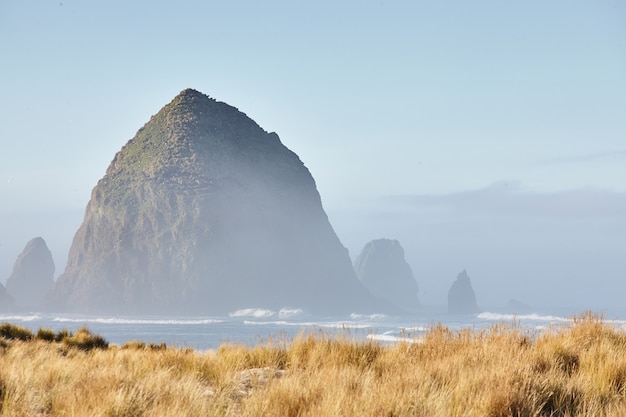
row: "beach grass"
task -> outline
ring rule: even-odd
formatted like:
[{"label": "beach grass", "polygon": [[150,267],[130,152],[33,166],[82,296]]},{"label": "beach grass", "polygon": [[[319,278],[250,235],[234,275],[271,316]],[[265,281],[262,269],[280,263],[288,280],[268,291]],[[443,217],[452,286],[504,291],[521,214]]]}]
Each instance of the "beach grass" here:
[{"label": "beach grass", "polygon": [[406,416],[479,416],[494,417],[517,416],[626,416],[626,334],[592,313],[585,313],[560,326],[547,329],[540,334],[530,334],[515,323],[502,323],[485,330],[454,330],[435,324],[420,341],[384,345],[372,340],[357,340],[349,335],[303,334],[291,340],[279,338],[251,346],[225,344],[214,351],[204,352],[136,341],[120,346],[110,344],[84,327],[73,332],[41,329],[35,334],[22,327],[5,323],[0,326],[0,416],[274,416],[278,417],[317,416],[401,417]]}]

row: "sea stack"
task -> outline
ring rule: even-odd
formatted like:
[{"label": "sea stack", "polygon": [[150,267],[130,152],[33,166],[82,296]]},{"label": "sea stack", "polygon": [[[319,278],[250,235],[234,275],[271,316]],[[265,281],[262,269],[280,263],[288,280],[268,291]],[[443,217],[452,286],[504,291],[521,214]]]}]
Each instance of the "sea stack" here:
[{"label": "sea stack", "polygon": [[354,262],[354,267],[358,278],[373,295],[380,297],[409,313],[416,312],[421,307],[418,298],[418,286],[410,266],[406,261],[404,250],[397,240],[385,239],[376,239],[366,244]]},{"label": "sea stack", "polygon": [[216,314],[249,307],[277,309],[288,306],[319,313],[372,312],[383,309],[384,305],[369,294],[356,277],[348,255],[329,223],[313,178],[298,156],[282,144],[277,134],[267,132],[236,108],[187,88],[149,120],[115,156],[104,176],[93,189],[83,222],[73,240],[65,272],[59,278],[52,298],[55,308],[82,312],[181,314]]},{"label": "sea stack", "polygon": [[512,314],[528,314],[532,312],[532,307],[525,303],[514,298],[511,298],[507,303],[503,309],[504,312]]},{"label": "sea stack", "polygon": [[474,314],[480,312],[480,310],[477,305],[475,294],[471,285],[470,278],[464,269],[457,277],[450,289],[448,293],[448,312],[452,314]]},{"label": "sea stack", "polygon": [[40,310],[44,303],[44,298],[53,287],[55,266],[51,253],[42,237],[36,237],[28,242],[21,254],[17,257],[12,273],[7,280],[6,287],[6,291],[12,298],[15,304],[15,307],[19,309]]}]

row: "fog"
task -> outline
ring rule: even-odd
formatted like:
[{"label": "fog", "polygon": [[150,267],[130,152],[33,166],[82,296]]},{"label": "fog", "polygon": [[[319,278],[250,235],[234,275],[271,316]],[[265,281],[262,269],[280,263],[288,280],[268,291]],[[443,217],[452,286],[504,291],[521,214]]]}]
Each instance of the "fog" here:
[{"label": "fog", "polygon": [[[354,260],[367,241],[382,237],[398,239],[404,248],[407,261],[411,265],[420,290],[419,299],[425,305],[445,305],[449,287],[461,270],[466,269],[471,278],[479,306],[487,310],[503,307],[513,297],[540,311],[560,308],[576,311],[587,309],[616,314],[623,310],[623,295],[626,290],[626,193],[595,189],[575,189],[561,192],[543,193],[531,192],[516,182],[501,182],[476,190],[451,194],[399,195],[382,197],[350,210],[327,208],[331,224]],[[0,274],[3,284],[10,274],[14,261],[28,240],[41,235],[47,242],[55,261],[57,277],[62,273],[73,235],[82,221],[83,209],[59,210],[5,214],[1,217],[4,234],[0,243]]]},{"label": "fog", "polygon": [[445,304],[447,291],[459,272],[466,268],[472,280],[478,303],[484,309],[503,307],[512,297],[543,311],[548,308],[591,309],[609,312],[622,308],[626,266],[626,193],[594,189],[579,189],[561,192],[541,193],[527,191],[519,184],[503,182],[473,191],[436,195],[414,195],[392,196],[374,201],[371,207],[346,211],[331,211],[331,220],[354,259],[366,241],[380,237],[397,238],[402,245],[420,288],[420,298],[424,304]]}]

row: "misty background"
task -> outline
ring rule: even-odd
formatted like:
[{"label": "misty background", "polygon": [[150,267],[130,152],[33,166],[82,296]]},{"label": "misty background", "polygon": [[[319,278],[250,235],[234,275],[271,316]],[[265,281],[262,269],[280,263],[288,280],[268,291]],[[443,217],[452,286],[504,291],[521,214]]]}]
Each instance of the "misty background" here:
[{"label": "misty background", "polygon": [[428,2],[355,1],[296,4],[287,1],[257,2],[108,2],[94,5],[70,0],[29,2],[2,0],[0,4],[0,49],[3,59],[0,87],[0,282],[5,283],[15,260],[29,239],[42,235],[54,256],[57,276],[63,271],[71,242],[93,188],[116,153],[148,119],[185,87],[195,88],[246,113],[267,131],[276,131],[285,145],[299,155],[314,177],[332,225],[354,260],[367,241],[383,237],[400,240],[418,283],[423,305],[445,304],[448,288],[462,269],[467,269],[481,308],[502,306],[512,297],[539,308],[553,306],[612,311],[622,311],[626,280],[626,6],[622,1]]}]

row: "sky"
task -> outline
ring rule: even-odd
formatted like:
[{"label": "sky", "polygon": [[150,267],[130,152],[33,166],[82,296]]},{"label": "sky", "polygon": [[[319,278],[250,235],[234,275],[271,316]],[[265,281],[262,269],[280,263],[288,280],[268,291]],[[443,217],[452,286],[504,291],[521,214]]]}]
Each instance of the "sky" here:
[{"label": "sky", "polygon": [[312,173],[332,225],[353,259],[368,241],[382,237],[400,240],[418,283],[422,304],[445,305],[448,289],[458,273],[466,269],[482,308],[496,308],[514,297],[534,307],[559,306],[610,312],[626,310],[622,299],[626,288],[626,3],[620,0],[428,1],[166,1],[0,0],[0,282],[6,282],[15,260],[30,238],[44,236],[60,274],[92,189],[116,153],[150,117],[185,88],[193,88],[240,109],[267,131],[276,131],[285,145],[296,153]]}]

